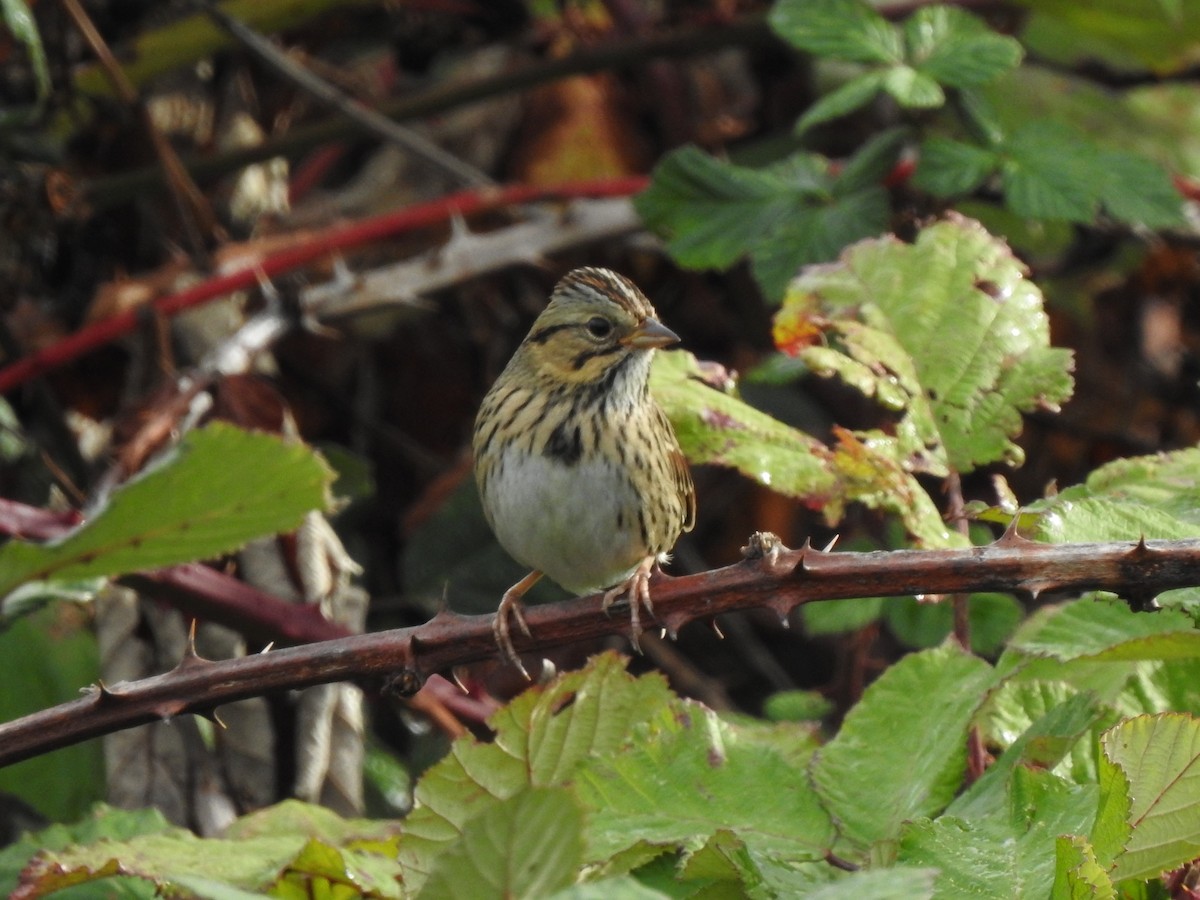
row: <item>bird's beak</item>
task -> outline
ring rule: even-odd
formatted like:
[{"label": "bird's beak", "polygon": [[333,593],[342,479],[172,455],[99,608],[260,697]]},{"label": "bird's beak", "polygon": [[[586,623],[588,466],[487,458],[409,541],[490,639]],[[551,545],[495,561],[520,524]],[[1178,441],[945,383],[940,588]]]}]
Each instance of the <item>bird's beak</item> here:
[{"label": "bird's beak", "polygon": [[623,345],[638,349],[649,349],[663,347],[680,342],[679,336],[651,316],[642,321],[634,331],[621,341]]}]

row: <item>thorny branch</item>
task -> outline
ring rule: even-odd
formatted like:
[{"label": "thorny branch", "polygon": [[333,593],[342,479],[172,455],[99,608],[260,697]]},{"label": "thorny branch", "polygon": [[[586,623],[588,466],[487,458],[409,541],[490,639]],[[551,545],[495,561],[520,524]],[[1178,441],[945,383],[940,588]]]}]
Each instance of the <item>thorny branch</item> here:
[{"label": "thorny branch", "polygon": [[[234,268],[173,294],[158,298],[148,304],[156,314],[168,317],[236,291],[251,288],[264,279],[276,277],[348,249],[417,229],[439,226],[459,218],[519,204],[587,197],[625,197],[645,187],[646,179],[637,176],[544,186],[516,185],[468,190],[345,225],[296,236],[295,243],[280,251],[239,261]],[[29,380],[75,360],[104,345],[136,330],[144,310],[133,309],[99,321],[49,346],[0,368],[0,395]]]},{"label": "thorny branch", "polygon": [[[1139,609],[1153,608],[1153,596],[1170,589],[1200,585],[1200,540],[1051,545],[1029,541],[1011,530],[991,545],[959,550],[911,550],[863,553],[786,550],[772,534],[754,534],[741,562],[721,569],[678,578],[657,576],[652,587],[657,620],[672,637],[687,623],[740,609],[767,606],[786,624],[793,609],[806,602],[857,597],[1004,591],[1037,597],[1047,592],[1115,591]],[[346,637],[217,663],[188,654],[172,672],[130,683],[94,686],[85,697],[0,726],[0,766],[93,737],[186,713],[210,714],[219,705],[268,692],[336,681],[386,679],[391,688],[414,692],[430,674],[497,656],[490,615],[468,617],[445,611],[420,627]],[[598,595],[531,608],[526,612],[534,637],[514,636],[518,651],[534,651],[613,634],[628,634],[629,622],[623,615],[604,616]]]}]

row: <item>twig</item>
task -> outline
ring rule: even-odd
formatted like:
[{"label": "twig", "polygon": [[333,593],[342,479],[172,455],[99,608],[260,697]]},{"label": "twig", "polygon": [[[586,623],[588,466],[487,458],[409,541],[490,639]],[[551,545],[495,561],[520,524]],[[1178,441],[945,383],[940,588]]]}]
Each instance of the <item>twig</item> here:
[{"label": "twig", "polygon": [[138,94],[85,10],[77,0],[59,0],[96,56],[121,101],[139,112],[168,185],[178,204],[185,229],[192,230],[193,220],[198,220],[201,234],[191,234],[194,251],[198,256],[204,252],[204,238],[218,234],[218,226],[215,214],[174,149],[156,126],[140,101]]},{"label": "twig", "polygon": [[[656,57],[692,57],[734,46],[755,46],[778,42],[763,18],[753,17],[739,21],[700,28],[692,28],[583,50],[568,57],[530,64],[508,73],[463,84],[438,84],[382,105],[379,111],[396,122],[413,120],[576,75],[631,66]],[[293,156],[361,129],[341,114],[259,144],[207,158],[189,157],[185,162],[197,178],[215,177],[274,156]],[[123,202],[157,186],[158,174],[152,169],[143,169],[92,181],[81,188],[91,208],[101,208]]]},{"label": "twig", "polygon": [[457,224],[448,243],[415,258],[301,290],[301,308],[324,321],[373,311],[385,306],[411,303],[417,298],[476,277],[521,263],[542,264],[547,255],[586,243],[614,239],[642,228],[641,221],[629,198],[577,200],[560,208],[534,212],[530,220],[478,235]]},{"label": "twig", "polygon": [[[272,278],[343,250],[418,229],[444,224],[455,216],[467,216],[511,205],[563,198],[625,196],[641,190],[647,183],[645,178],[635,177],[545,186],[519,185],[461,192],[432,201],[313,234],[289,248],[181,291],[155,300],[149,305],[156,314],[168,317],[230,293],[257,285],[261,278]],[[6,393],[24,382],[73,361],[106,344],[134,331],[144,310],[139,307],[106,319],[0,369],[0,394]]]},{"label": "twig", "polygon": [[[1006,591],[1036,596],[1046,591],[1108,590],[1138,598],[1143,608],[1151,595],[1170,589],[1200,585],[1200,540],[1051,545],[1028,541],[1011,530],[993,545],[957,550],[916,550],[862,553],[773,549],[769,554],[720,569],[679,578],[659,577],[652,586],[656,615],[671,634],[692,620],[744,608],[768,607],[783,619],[799,604],[821,600],[931,593]],[[207,712],[220,705],[259,694],[343,680],[384,678],[415,688],[431,673],[496,656],[491,615],[464,616],[443,612],[421,627],[361,635],[227,661],[209,662],[190,654],[172,672],[134,682],[93,688],[88,696],[0,726],[0,766],[102,734],[187,713]],[[534,637],[514,636],[519,650],[538,650],[630,631],[628,618],[601,612],[602,594],[531,608],[526,613]]]},{"label": "twig", "polygon": [[372,109],[309,70],[295,63],[258,32],[221,8],[211,0],[192,0],[192,5],[198,8],[268,65],[320,102],[346,117],[367,131],[399,146],[436,169],[440,170],[468,186],[493,185],[493,180],[475,167],[457,158],[420,134],[395,122]]},{"label": "twig", "polygon": [[[969,522],[965,513],[961,477],[957,471],[951,471],[945,482],[945,490],[947,498],[947,517],[953,527],[963,536],[969,538]],[[956,593],[951,598],[953,613],[953,633],[956,640],[963,649],[970,651],[969,596],[962,593]]]}]

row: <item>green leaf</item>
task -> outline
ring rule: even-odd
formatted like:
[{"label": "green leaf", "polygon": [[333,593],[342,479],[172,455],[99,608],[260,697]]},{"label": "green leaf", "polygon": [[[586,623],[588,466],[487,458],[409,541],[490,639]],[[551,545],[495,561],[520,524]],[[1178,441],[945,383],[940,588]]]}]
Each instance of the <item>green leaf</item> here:
[{"label": "green leaf", "polygon": [[872,100],[883,87],[885,72],[879,71],[871,71],[854,77],[834,90],[824,95],[807,108],[796,124],[795,131],[801,134],[814,126],[846,115],[864,106]]},{"label": "green leaf", "polygon": [[892,63],[901,61],[903,48],[899,33],[885,18],[861,0],[779,0],[773,7],[767,21],[780,37],[797,47],[810,53],[865,63]]},{"label": "green leaf", "polygon": [[802,604],[799,609],[806,633],[812,636],[845,633],[855,631],[878,620],[887,600],[880,597],[868,598],[837,599]]},{"label": "green leaf", "polygon": [[1035,13],[1025,29],[1034,53],[1050,55],[1070,67],[1079,62],[1099,60],[1118,69],[1145,67],[1160,75],[1171,73],[1194,63],[1195,46],[1200,40],[1200,6],[1173,0],[1107,0],[1103,5],[1081,4],[1073,0],[1022,0]]},{"label": "green leaf", "polygon": [[935,820],[919,819],[903,827],[897,859],[909,865],[929,866],[939,870],[935,898],[973,897],[983,900],[1013,900],[1017,898],[1044,898],[1053,881],[1056,859],[1055,838],[1062,833],[1079,832],[1087,827],[1095,810],[1095,788],[1071,785],[1048,772],[1016,767],[1005,806],[994,815],[969,822],[947,814]]},{"label": "green leaf", "polygon": [[[11,844],[0,850],[0,895],[9,896],[15,892],[24,869],[35,855],[41,853],[52,855],[76,845],[86,845],[101,841],[125,841],[141,835],[156,834],[172,829],[169,824],[158,810],[150,808],[139,810],[119,810],[98,803],[85,818],[70,825],[56,824],[39,831],[28,832]],[[25,883],[29,888],[47,886],[61,874],[48,870],[44,879],[31,870]]]},{"label": "green leaf", "polygon": [[330,474],[323,461],[304,445],[215,423],[189,433],[173,452],[120,487],[88,521],[59,539],[39,544],[13,540],[0,548],[0,597],[26,582],[51,578],[73,580],[148,570],[233,552],[252,539],[295,528],[307,512],[327,506]]},{"label": "green leaf", "polygon": [[694,356],[683,350],[656,353],[651,375],[651,392],[668,415],[686,457],[693,465],[712,464],[733,468],[757,482],[789,496],[813,499],[814,504],[833,489],[833,479],[822,460],[828,455],[825,445],[812,436],[793,428],[750,406],[735,396],[706,384],[703,371]]},{"label": "green leaf", "polygon": [[716,714],[695,704],[678,704],[641,728],[631,743],[619,753],[595,756],[578,771],[576,785],[589,820],[587,860],[599,863],[640,843],[675,844],[708,837],[723,829],[732,830],[753,854],[780,856],[793,861],[822,860],[835,837],[832,823],[813,790],[802,765],[778,752],[776,727],[807,735],[799,726],[738,726],[722,721]]},{"label": "green leaf", "polygon": [[790,172],[777,169],[751,169],[722,162],[691,145],[670,153],[655,169],[652,183],[635,201],[639,213],[650,227],[668,234],[668,250],[681,265],[696,268],[728,268],[749,252],[758,240],[805,203],[828,189],[824,163],[806,154],[793,157]]},{"label": "green leaf", "polygon": [[[799,153],[767,169],[752,169],[721,162],[694,147],[685,147],[667,156],[655,170],[653,182],[634,202],[647,225],[668,236],[667,249],[681,265],[691,268],[728,268],[747,256],[769,302],[780,296],[787,280],[804,264],[830,259],[848,242],[881,231],[890,215],[885,191],[878,184],[851,191],[830,175],[828,161],[818,156]],[[878,145],[872,144],[866,149],[876,155]]]},{"label": "green leaf", "polygon": [[707,384],[699,363],[690,355],[679,350],[657,354],[651,376],[651,391],[668,415],[686,457],[693,463],[729,466],[784,495],[794,497],[823,513],[831,524],[838,521],[852,501],[899,514],[908,532],[925,545],[946,545],[955,541],[937,510],[898,454],[895,441],[885,436],[871,434],[864,441],[839,430],[839,444],[832,448]]},{"label": "green leaf", "polygon": [[398,897],[400,872],[395,861],[395,823],[342,819],[331,811],[292,800],[239,819],[223,839],[200,839],[187,830],[166,825],[159,816],[156,820],[127,820],[129,814],[103,813],[94,823],[93,837],[74,836],[76,843],[39,854],[22,872],[23,884],[44,893],[70,886],[96,882],[116,874],[133,875],[158,885],[164,894],[175,894],[176,878],[200,877],[234,889],[259,890],[294,871],[303,872],[310,883],[315,875],[342,885],[355,885],[357,897]]},{"label": "green leaf", "polygon": [[566,674],[550,684],[532,687],[498,712],[490,722],[496,739],[484,744],[469,735],[454,742],[449,755],[430,768],[419,781],[415,794],[416,807],[405,821],[399,856],[406,872],[405,883],[409,890],[419,890],[441,854],[458,841],[468,823],[529,787],[558,787],[570,783],[584,760],[616,755],[625,749],[636,726],[668,710],[676,703],[660,675],[635,679],[625,671],[622,658],[612,652],[593,657],[584,669]]},{"label": "green leaf", "polygon": [[940,5],[921,7],[906,20],[904,27],[908,62],[924,75],[944,85],[958,88],[971,87],[986,83],[1018,65],[1023,54],[1020,43],[1012,37],[997,34],[978,18],[957,7]]},{"label": "green leaf", "polygon": [[889,94],[903,107],[922,109],[941,107],[945,101],[944,91],[934,79],[909,66],[899,65],[890,68],[885,72],[882,84],[885,91]]},{"label": "green leaf", "polygon": [[1185,224],[1182,199],[1171,178],[1162,166],[1146,158],[1130,153],[1114,151],[1101,151],[1097,162],[1104,172],[1101,193],[1101,199],[1106,210],[1113,218],[1132,224],[1154,229],[1180,227]]},{"label": "green leaf", "polygon": [[468,823],[459,840],[436,860],[433,871],[420,893],[420,897],[536,897],[545,896],[574,882],[582,859],[582,813],[571,792],[562,788],[526,788],[512,797],[496,804]]},{"label": "green leaf", "polygon": [[[1042,714],[1017,736],[980,778],[950,804],[945,814],[971,821],[997,816],[1005,812],[1013,789],[1014,772],[1020,767],[1051,769],[1068,756],[1105,712],[1091,693],[1078,692],[1072,694]],[[994,703],[989,699],[989,707],[994,709]],[[1024,691],[1017,696],[1029,696]]]},{"label": "green leaf", "polygon": [[[894,597],[887,600],[883,608],[885,621],[896,636],[908,646],[918,648],[936,646],[953,631],[953,605],[948,602],[921,602],[912,597]],[[968,618],[972,650],[980,655],[989,656],[996,654],[1024,616],[1021,605],[1009,594],[970,594],[968,598]],[[814,604],[805,604],[805,609]]]},{"label": "green leaf", "polygon": [[1034,530],[1038,539],[1053,543],[1102,542],[1145,539],[1184,539],[1200,537],[1200,449],[1188,448],[1166,453],[1114,460],[1092,471],[1084,483],[1067,487],[1054,496],[1031,504],[1025,511],[1036,516]]},{"label": "green leaf", "polygon": [[1056,858],[1054,883],[1051,894],[1051,900],[1116,900],[1116,890],[1105,869],[1098,864],[1094,850],[1085,838],[1072,835],[1060,835],[1056,840]]},{"label": "green leaf", "polygon": [[[0,692],[0,721],[7,722],[78,698],[80,686],[95,683],[100,673],[98,650],[87,612],[71,604],[54,604],[13,622],[0,631],[0,683],[11,687]],[[0,769],[0,790],[16,795],[53,821],[72,821],[83,815],[90,806],[104,796],[104,760],[100,742],[90,741],[61,749]],[[1,884],[0,896],[8,896]]]},{"label": "green leaf", "polygon": [[46,56],[37,23],[26,0],[0,0],[0,16],[10,35],[25,46],[37,90],[37,102],[33,109],[11,110],[0,110],[0,127],[29,124],[40,109],[52,87]]},{"label": "green leaf", "polygon": [[987,149],[948,138],[931,137],[921,145],[919,160],[913,180],[915,186],[941,197],[950,197],[970,193],[980,186],[996,169],[999,163],[997,154]]},{"label": "green leaf", "polygon": [[1064,605],[1042,609],[1020,627],[1009,643],[1009,650],[1029,655],[1048,657],[1062,662],[1085,658],[1099,660],[1185,658],[1200,655],[1200,635],[1190,617],[1177,610],[1162,610],[1152,615],[1132,612],[1124,602],[1091,598],[1084,598]]},{"label": "green leaf", "polygon": [[1150,878],[1183,864],[1200,854],[1200,722],[1189,715],[1166,713],[1156,716],[1141,716],[1122,722],[1104,735],[1102,746],[1105,756],[1120,769],[1128,780],[1129,807],[1127,820],[1133,829],[1116,856],[1112,872],[1114,880]]},{"label": "green leaf", "polygon": [[995,678],[991,666],[949,644],[940,648],[906,656],[882,674],[847,715],[837,736],[820,752],[813,767],[812,778],[828,810],[840,824],[843,837],[864,848],[877,841],[898,837],[902,822],[917,816],[935,814],[948,804],[960,787],[966,761],[966,738],[969,722]]},{"label": "green leaf", "polygon": [[1017,130],[1004,145],[1003,179],[1006,203],[1017,213],[1025,216],[1088,223],[1093,222],[1102,195],[1106,174],[1097,148],[1071,128],[1055,122],[1034,121]]},{"label": "green leaf", "polygon": [[962,473],[998,460],[1020,462],[1021,452],[1012,439],[1022,429],[1021,413],[1056,408],[1072,391],[1070,352],[1049,347],[1049,330],[1041,295],[1009,248],[971,220],[953,216],[922,231],[913,245],[890,238],[863,241],[847,250],[836,265],[809,268],[792,283],[774,325],[777,347],[800,357],[816,373],[836,374],[887,407],[905,411],[895,429],[896,439],[910,469],[944,475],[947,466]]},{"label": "green leaf", "polygon": [[893,866],[884,868],[857,871],[826,885],[804,894],[805,900],[861,900],[866,897],[875,900],[925,900],[934,896],[934,884],[937,874],[936,870],[928,868],[913,868],[901,866]]}]

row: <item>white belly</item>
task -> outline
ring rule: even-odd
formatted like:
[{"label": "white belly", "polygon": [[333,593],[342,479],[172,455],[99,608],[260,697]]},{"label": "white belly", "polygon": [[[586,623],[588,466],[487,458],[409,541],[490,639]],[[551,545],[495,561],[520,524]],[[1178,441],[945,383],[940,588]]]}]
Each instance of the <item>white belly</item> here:
[{"label": "white belly", "polygon": [[581,594],[613,585],[628,577],[644,557],[637,514],[640,503],[627,479],[612,466],[597,460],[581,460],[572,467],[543,456],[509,449],[489,479],[487,505],[490,509],[492,526],[503,548],[518,561],[541,572],[568,590]]}]

